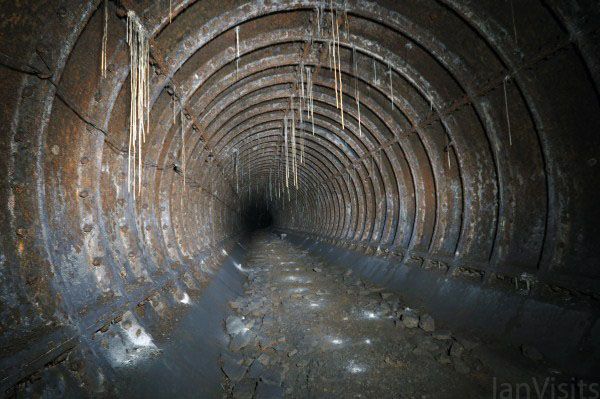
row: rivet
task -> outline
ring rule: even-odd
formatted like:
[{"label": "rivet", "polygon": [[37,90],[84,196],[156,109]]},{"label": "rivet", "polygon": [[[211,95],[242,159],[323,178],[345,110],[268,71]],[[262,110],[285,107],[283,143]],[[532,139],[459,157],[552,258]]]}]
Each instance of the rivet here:
[{"label": "rivet", "polygon": [[64,7],[60,7],[57,12],[57,15],[61,18],[65,18],[67,15],[67,9]]},{"label": "rivet", "polygon": [[22,92],[22,97],[25,98],[30,97],[33,93],[33,88],[29,86],[27,87],[25,87]]}]

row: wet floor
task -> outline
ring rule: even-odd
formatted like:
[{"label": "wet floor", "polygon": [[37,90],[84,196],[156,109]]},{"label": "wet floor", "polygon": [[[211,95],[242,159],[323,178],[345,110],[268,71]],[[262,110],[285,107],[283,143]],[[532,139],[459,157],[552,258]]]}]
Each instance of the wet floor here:
[{"label": "wet floor", "polygon": [[435,320],[417,309],[412,309],[396,295],[363,281],[347,270],[328,265],[273,233],[260,232],[252,240],[246,264],[240,266],[248,278],[245,288],[245,295],[230,302],[231,314],[223,324],[230,339],[229,350],[221,353],[225,397],[244,398],[274,398],[278,397],[301,398],[470,398],[491,397],[499,381],[520,380],[543,374],[530,359],[518,359],[519,353],[506,354],[471,337],[461,337],[436,325]]}]

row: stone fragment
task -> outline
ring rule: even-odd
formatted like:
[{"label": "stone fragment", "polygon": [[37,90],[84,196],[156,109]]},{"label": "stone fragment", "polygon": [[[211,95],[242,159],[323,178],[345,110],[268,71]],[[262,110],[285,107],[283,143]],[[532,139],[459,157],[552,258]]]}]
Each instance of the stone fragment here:
[{"label": "stone fragment", "polygon": [[385,302],[383,302],[378,305],[377,305],[375,309],[377,314],[378,313],[384,315],[390,314],[392,310],[390,306]]},{"label": "stone fragment", "polygon": [[316,267],[312,269],[314,270],[313,271],[318,273],[322,272],[322,269],[321,269],[317,267]]},{"label": "stone fragment", "polygon": [[233,399],[253,399],[256,385],[256,381],[247,379],[245,379],[240,382],[234,386],[233,393]]},{"label": "stone fragment", "polygon": [[257,359],[253,361],[248,370],[247,376],[250,378],[255,378],[257,379],[261,377],[266,370],[266,367]]},{"label": "stone fragment", "polygon": [[257,361],[261,363],[264,366],[268,366],[271,360],[269,356],[265,353],[263,353],[258,357]]},{"label": "stone fragment", "polygon": [[399,368],[404,368],[408,365],[400,359],[391,357],[390,356],[386,356],[384,360],[385,363],[394,367]]},{"label": "stone fragment", "polygon": [[461,374],[468,374],[470,371],[470,369],[465,362],[460,359],[457,359],[453,362],[455,370]]},{"label": "stone fragment", "polygon": [[535,347],[527,345],[522,345],[521,347],[521,351],[524,356],[532,360],[537,362],[543,360],[543,356]]},{"label": "stone fragment", "polygon": [[246,331],[246,327],[243,321],[240,317],[234,316],[229,316],[226,320],[226,330],[228,334],[233,336],[241,333]]},{"label": "stone fragment", "polygon": [[452,363],[450,356],[447,355],[449,354],[443,353],[436,357],[436,360],[441,364],[447,365]]},{"label": "stone fragment", "polygon": [[222,370],[225,374],[231,381],[235,383],[241,380],[245,373],[246,373],[247,367],[243,365],[237,363],[228,359],[225,359],[222,367]]},{"label": "stone fragment", "polygon": [[284,352],[287,348],[287,347],[284,343],[280,343],[272,347],[278,352]]},{"label": "stone fragment", "polygon": [[419,322],[419,318],[417,314],[412,310],[407,308],[403,311],[402,316],[402,320],[401,318],[403,325],[407,328],[414,328],[418,327]]},{"label": "stone fragment", "polygon": [[276,341],[270,337],[268,336],[260,336],[259,339],[259,343],[260,347],[264,349],[268,348],[273,347],[276,345]]},{"label": "stone fragment", "polygon": [[434,339],[441,340],[451,340],[452,338],[451,332],[447,330],[437,330],[439,331],[435,331],[432,335]]},{"label": "stone fragment", "polygon": [[440,349],[440,345],[430,339],[425,340],[419,344],[420,347],[430,352],[436,352]]},{"label": "stone fragment", "polygon": [[266,370],[265,371],[261,377],[261,380],[270,383],[277,385],[281,385],[283,380],[283,377],[281,368],[276,369],[272,368],[270,368]]},{"label": "stone fragment", "polygon": [[435,329],[435,323],[433,318],[428,314],[425,314],[419,317],[419,328],[427,332],[433,332]]},{"label": "stone fragment", "polygon": [[420,345],[414,348],[413,347],[412,353],[415,355],[419,356],[423,356],[427,354],[427,351]]},{"label": "stone fragment", "polygon": [[297,354],[298,351],[295,349],[291,350],[293,351],[288,352],[288,357],[292,357],[296,354]]},{"label": "stone fragment", "polygon": [[258,399],[276,399],[283,398],[285,392],[283,388],[280,386],[262,380],[257,383],[255,398]]},{"label": "stone fragment", "polygon": [[241,333],[234,336],[230,343],[229,348],[231,351],[236,352],[249,345],[257,336],[252,332],[244,332],[246,333]]},{"label": "stone fragment", "polygon": [[249,329],[253,328],[256,323],[256,320],[254,319],[249,320],[245,325],[245,328],[248,329]]},{"label": "stone fragment", "polygon": [[465,349],[465,350],[470,351],[476,348],[479,344],[478,342],[473,341],[462,338],[457,340],[462,344]]},{"label": "stone fragment", "polygon": [[460,343],[455,341],[451,345],[449,353],[452,358],[459,358],[463,355],[464,351],[464,347]]}]

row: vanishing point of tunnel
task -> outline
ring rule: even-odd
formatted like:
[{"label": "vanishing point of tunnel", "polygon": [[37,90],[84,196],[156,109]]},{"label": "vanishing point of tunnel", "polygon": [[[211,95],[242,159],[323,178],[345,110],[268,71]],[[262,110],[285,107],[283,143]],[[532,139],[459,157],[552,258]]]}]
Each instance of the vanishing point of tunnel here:
[{"label": "vanishing point of tunnel", "polygon": [[600,2],[596,0],[0,0],[0,398],[600,398]]}]

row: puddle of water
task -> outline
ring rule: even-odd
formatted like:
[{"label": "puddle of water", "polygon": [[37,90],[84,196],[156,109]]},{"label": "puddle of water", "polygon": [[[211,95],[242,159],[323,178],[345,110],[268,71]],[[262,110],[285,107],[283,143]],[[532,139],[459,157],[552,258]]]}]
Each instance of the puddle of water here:
[{"label": "puddle of water", "polygon": [[283,281],[288,282],[302,283],[306,284],[311,282],[311,280],[307,278],[299,276],[293,275],[288,275],[282,279]]},{"label": "puddle of water", "polygon": [[190,304],[191,302],[191,300],[187,292],[184,292],[183,294],[183,298],[178,301],[181,303],[186,304]]},{"label": "puddle of water", "polygon": [[371,319],[371,320],[375,319],[379,319],[379,315],[371,311],[364,311],[363,310],[362,315],[365,319]]},{"label": "puddle of water", "polygon": [[291,288],[287,291],[290,293],[302,293],[308,291],[308,289],[304,287],[294,287],[296,288]]},{"label": "puddle of water", "polygon": [[357,374],[365,372],[368,368],[366,366],[358,363],[353,360],[349,361],[346,367],[346,369],[349,373],[353,374]]}]

